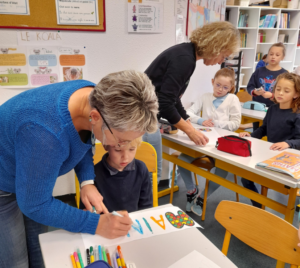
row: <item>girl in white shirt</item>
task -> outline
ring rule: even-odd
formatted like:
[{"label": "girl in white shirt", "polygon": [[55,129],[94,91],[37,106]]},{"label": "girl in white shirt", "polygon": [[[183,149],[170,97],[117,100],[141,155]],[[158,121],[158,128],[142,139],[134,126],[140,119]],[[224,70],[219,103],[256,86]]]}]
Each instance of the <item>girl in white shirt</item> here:
[{"label": "girl in white shirt", "polygon": [[[226,129],[230,131],[234,131],[238,129],[241,122],[241,106],[238,97],[234,94],[235,90],[235,74],[232,68],[223,68],[216,73],[214,79],[212,79],[213,93],[204,93],[187,111],[187,113],[190,117],[190,121],[206,127],[216,127]],[[195,184],[192,175],[190,171],[178,166],[179,171],[185,183],[187,190],[187,200],[186,211],[190,212],[191,211],[200,216],[202,215],[202,211],[204,191],[200,194],[198,189]],[[208,197],[220,186],[212,181],[210,181],[208,193]],[[191,163],[196,159],[182,153],[178,158],[186,162]],[[215,169],[215,174],[226,179],[228,172],[218,168]]]}]

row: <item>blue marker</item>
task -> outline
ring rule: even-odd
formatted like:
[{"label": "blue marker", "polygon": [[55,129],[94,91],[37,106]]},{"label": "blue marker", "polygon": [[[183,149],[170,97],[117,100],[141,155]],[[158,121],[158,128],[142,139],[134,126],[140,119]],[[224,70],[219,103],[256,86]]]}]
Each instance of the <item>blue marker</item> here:
[{"label": "blue marker", "polygon": [[102,260],[102,252],[101,247],[102,246],[98,245],[98,250],[99,260]]}]

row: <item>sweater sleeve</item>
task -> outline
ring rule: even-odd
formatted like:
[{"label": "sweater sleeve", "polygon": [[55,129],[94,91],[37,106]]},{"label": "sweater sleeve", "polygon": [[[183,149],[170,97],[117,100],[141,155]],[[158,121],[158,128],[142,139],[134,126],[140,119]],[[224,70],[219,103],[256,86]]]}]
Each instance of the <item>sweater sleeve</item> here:
[{"label": "sweater sleeve", "polygon": [[234,131],[238,129],[241,123],[241,106],[239,100],[236,96],[232,96],[234,97],[231,102],[230,104],[229,111],[229,119],[228,121],[222,120],[214,120],[216,125],[220,128],[229,130],[230,131]]},{"label": "sweater sleeve", "polygon": [[249,81],[247,86],[247,90],[250,95],[252,95],[252,91],[257,88],[259,87],[256,83],[256,81],[257,77],[256,79],[257,73],[259,71],[255,71],[252,75]]},{"label": "sweater sleeve", "polygon": [[262,126],[261,126],[253,132],[251,133],[251,137],[257,138],[260,139],[264,137],[265,136],[267,136],[267,119],[270,114],[270,110],[269,108],[264,119],[263,118],[263,122]]},{"label": "sweater sleeve", "polygon": [[202,95],[201,97],[197,99],[195,103],[189,108],[187,110],[187,114],[190,116],[192,124],[193,123],[198,123],[199,119],[203,119],[200,116],[202,110],[203,104],[202,99]]},{"label": "sweater sleeve", "polygon": [[139,198],[138,209],[140,210],[153,207],[153,201],[152,188],[152,184],[149,177],[149,173],[147,168],[145,164],[142,161],[142,168],[141,166],[142,172],[142,174],[143,182],[141,186],[140,196]]},{"label": "sweater sleeve", "polygon": [[71,232],[80,232],[94,234],[96,230],[99,219],[99,215],[77,209],[66,204],[56,199],[52,195],[53,189],[61,167],[62,163],[68,156],[64,151],[60,140],[52,133],[44,127],[33,123],[25,124],[18,129],[16,133],[15,156],[16,154],[16,195],[18,204],[24,215],[37,222],[46,225],[53,226],[57,228],[62,228]]},{"label": "sweater sleeve", "polygon": [[297,116],[295,120],[294,131],[293,139],[287,140],[284,141],[289,144],[290,148],[297,149],[299,150],[300,148],[300,116]]},{"label": "sweater sleeve", "polygon": [[[159,92],[157,92],[158,99],[159,105],[159,110],[160,116],[168,120],[172,124],[177,124],[180,120],[182,118],[181,114],[184,115],[185,111],[180,113],[177,109],[176,105],[179,100],[180,102],[179,96],[180,92],[190,77],[192,72],[190,67],[193,66],[193,70],[195,63],[191,57],[187,56],[181,56],[176,58],[169,62],[167,69],[163,77],[163,81]],[[184,120],[189,117],[185,117]]]},{"label": "sweater sleeve", "polygon": [[80,184],[84,181],[89,180],[94,180],[95,177],[94,170],[93,158],[92,149],[89,149],[82,159],[76,166],[74,169],[77,176]]}]

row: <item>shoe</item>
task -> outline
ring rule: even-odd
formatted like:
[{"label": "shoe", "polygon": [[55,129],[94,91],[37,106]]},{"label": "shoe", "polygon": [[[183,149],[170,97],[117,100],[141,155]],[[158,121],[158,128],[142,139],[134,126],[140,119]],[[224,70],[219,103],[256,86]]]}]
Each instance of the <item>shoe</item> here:
[{"label": "shoe", "polygon": [[[173,171],[170,172],[169,184],[169,188],[171,188],[172,180],[172,175]],[[175,186],[177,185],[177,170],[175,170],[174,187]]]},{"label": "shoe", "polygon": [[187,199],[186,210],[187,212],[191,212],[191,207],[193,206],[194,202],[194,201],[197,197],[199,192],[198,188],[195,189],[197,189],[195,193],[191,194],[185,194],[187,195]]},{"label": "shoe", "polygon": [[194,203],[191,208],[191,211],[197,215],[200,216],[202,216],[203,204],[203,200],[199,195],[194,201]]}]

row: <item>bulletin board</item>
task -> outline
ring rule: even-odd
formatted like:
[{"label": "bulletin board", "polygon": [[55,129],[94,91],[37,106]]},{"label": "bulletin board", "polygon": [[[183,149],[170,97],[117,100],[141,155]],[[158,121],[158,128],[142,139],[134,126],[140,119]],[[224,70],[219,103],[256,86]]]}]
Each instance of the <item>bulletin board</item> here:
[{"label": "bulletin board", "polygon": [[56,5],[54,0],[30,0],[29,3],[30,15],[6,15],[0,14],[0,28],[32,29],[60,30],[77,31],[106,31],[105,18],[105,0],[98,0],[99,25],[57,25]]}]

